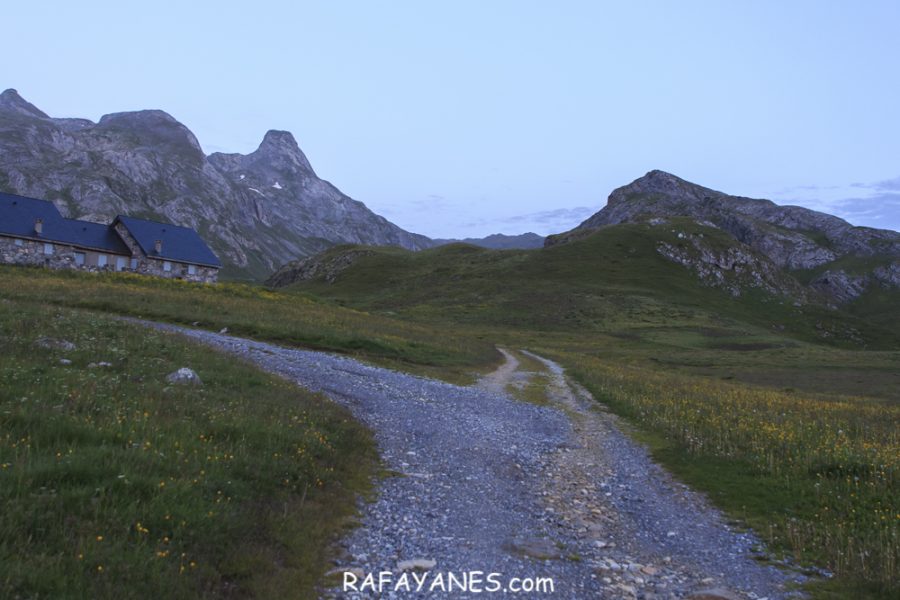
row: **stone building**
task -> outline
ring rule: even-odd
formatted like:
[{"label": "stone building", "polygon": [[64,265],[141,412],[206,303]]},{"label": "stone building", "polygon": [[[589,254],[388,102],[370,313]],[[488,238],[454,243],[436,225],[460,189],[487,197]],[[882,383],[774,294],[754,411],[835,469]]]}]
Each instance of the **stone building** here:
[{"label": "stone building", "polygon": [[52,202],[8,194],[0,193],[0,263],[65,268],[93,271],[121,271],[210,283],[216,282],[221,263],[194,229],[120,215],[109,225],[64,218]]}]

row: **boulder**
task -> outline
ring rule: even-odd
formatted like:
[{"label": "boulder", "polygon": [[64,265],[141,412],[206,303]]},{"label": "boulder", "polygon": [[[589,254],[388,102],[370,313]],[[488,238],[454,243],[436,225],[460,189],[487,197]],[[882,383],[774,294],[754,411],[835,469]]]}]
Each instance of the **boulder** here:
[{"label": "boulder", "polygon": [[168,383],[179,384],[202,385],[202,382],[197,373],[191,369],[186,367],[182,367],[176,371],[171,373],[165,378]]},{"label": "boulder", "polygon": [[434,568],[437,564],[435,560],[427,559],[418,559],[414,559],[397,562],[397,570],[403,572],[403,571],[422,570],[426,571]]}]

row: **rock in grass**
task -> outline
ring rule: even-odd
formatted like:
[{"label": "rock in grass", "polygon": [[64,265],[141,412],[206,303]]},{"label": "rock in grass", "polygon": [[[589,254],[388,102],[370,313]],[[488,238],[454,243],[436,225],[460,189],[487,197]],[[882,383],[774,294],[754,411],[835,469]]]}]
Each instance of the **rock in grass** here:
[{"label": "rock in grass", "polygon": [[430,570],[436,566],[436,561],[428,559],[410,559],[412,560],[399,561],[397,564],[397,571]]},{"label": "rock in grass", "polygon": [[87,364],[87,368],[91,369],[98,368],[104,368],[111,367],[112,363],[104,361],[102,361],[95,363],[94,362]]},{"label": "rock in grass", "polygon": [[359,580],[365,578],[365,572],[360,568],[355,568],[337,567],[326,572],[325,576],[328,577],[340,576],[343,577],[344,573],[349,573],[355,576]]},{"label": "rock in grass", "polygon": [[196,372],[191,369],[186,367],[182,367],[176,371],[171,373],[166,377],[166,381],[170,383],[183,384],[202,385],[202,382]]},{"label": "rock in grass", "polygon": [[46,349],[60,350],[66,352],[75,350],[76,348],[75,344],[63,339],[59,339],[48,337],[40,337],[35,342],[38,347]]},{"label": "rock in grass", "polygon": [[548,560],[561,558],[561,553],[559,548],[552,541],[545,539],[516,539],[503,546],[508,552],[519,555],[540,560]]}]

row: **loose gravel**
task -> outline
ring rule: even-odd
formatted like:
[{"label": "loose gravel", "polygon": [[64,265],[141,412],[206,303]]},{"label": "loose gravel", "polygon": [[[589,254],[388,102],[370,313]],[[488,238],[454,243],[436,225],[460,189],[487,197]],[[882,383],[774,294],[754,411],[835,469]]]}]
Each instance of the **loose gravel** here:
[{"label": "loose gravel", "polygon": [[[645,451],[622,434],[615,418],[600,410],[584,390],[570,387],[558,365],[539,357],[553,377],[551,408],[519,402],[503,392],[503,381],[517,372],[515,364],[488,379],[488,387],[461,387],[368,365],[343,356],[290,348],[166,324],[142,323],[186,336],[249,361],[311,390],[322,392],[346,407],[374,432],[385,468],[393,474],[378,481],[376,501],[360,504],[360,524],[342,540],[332,588],[321,590],[322,597],[345,598],[481,597],[486,594],[391,591],[404,572],[422,577],[430,567],[425,589],[443,575],[445,591],[451,573],[459,578],[470,572],[498,573],[503,586],[512,578],[553,578],[554,598],[648,598],[720,598],[788,598],[785,586],[801,576],[753,560],[754,549],[761,545],[752,535],[731,530],[703,498],[677,483],[650,460]],[[366,573],[392,572],[392,583],[378,593],[345,591],[339,586],[344,570],[356,574],[360,586]]]}]

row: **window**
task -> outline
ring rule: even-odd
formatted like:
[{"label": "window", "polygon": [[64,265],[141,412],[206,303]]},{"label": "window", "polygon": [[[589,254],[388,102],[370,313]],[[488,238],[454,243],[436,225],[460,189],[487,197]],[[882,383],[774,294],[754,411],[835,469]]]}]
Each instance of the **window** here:
[{"label": "window", "polygon": [[116,271],[121,271],[125,268],[126,260],[124,257],[117,257],[116,260]]},{"label": "window", "polygon": [[138,267],[138,259],[136,258],[131,258],[130,263],[130,268],[135,271]]},{"label": "window", "polygon": [[15,245],[20,247],[23,246],[23,240],[19,239],[15,239]]},{"label": "window", "polygon": [[85,260],[86,256],[85,253],[81,252],[75,252],[74,254],[74,258],[75,264],[81,266],[85,264]]},{"label": "window", "polygon": [[188,265],[188,274],[191,275],[196,275],[196,266],[194,265]]},{"label": "window", "polygon": [[97,266],[99,267],[103,267],[107,265],[107,256],[104,254],[100,254],[98,255]]},{"label": "window", "polygon": [[163,264],[163,270],[166,272],[171,272],[172,268],[172,265],[170,261],[164,261]]},{"label": "window", "polygon": [[43,253],[46,255],[51,255],[54,253],[54,249],[53,244],[47,243],[44,244]]}]

